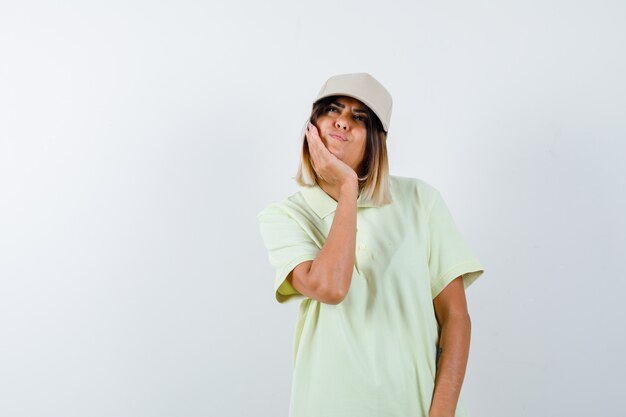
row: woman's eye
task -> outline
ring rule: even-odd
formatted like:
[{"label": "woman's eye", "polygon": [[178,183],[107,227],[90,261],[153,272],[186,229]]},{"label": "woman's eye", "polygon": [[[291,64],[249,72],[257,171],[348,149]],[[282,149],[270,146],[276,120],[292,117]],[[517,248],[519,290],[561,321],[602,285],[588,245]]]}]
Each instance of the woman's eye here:
[{"label": "woman's eye", "polygon": [[365,122],[366,120],[367,119],[363,116],[355,116],[355,120],[356,119],[360,121]]}]

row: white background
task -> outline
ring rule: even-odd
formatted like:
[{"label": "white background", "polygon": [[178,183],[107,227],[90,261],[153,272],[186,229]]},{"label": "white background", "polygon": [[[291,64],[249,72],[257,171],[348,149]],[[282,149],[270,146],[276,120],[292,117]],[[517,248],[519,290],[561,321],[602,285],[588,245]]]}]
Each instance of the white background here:
[{"label": "white background", "polygon": [[473,332],[463,396],[473,417],[623,416],[624,339],[624,271],[617,258],[626,252],[626,57],[626,4],[621,1],[482,1],[413,2],[335,1],[302,2],[102,1],[3,1],[0,6],[0,416],[222,416],[287,416],[291,375],[292,343],[298,304],[278,305],[273,294],[274,271],[269,264],[254,217],[263,207],[296,191],[295,174],[299,158],[301,129],[320,86],[332,73],[369,72],[385,85],[395,98],[389,141],[391,174],[424,179],[442,192],[459,227],[487,271],[467,292]]}]

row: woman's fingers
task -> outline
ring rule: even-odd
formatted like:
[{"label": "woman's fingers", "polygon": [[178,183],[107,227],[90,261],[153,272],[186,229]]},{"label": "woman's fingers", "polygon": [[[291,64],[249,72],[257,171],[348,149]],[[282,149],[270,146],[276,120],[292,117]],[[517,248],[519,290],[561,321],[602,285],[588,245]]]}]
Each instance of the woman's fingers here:
[{"label": "woman's fingers", "polygon": [[319,166],[330,156],[330,152],[323,143],[319,135],[315,126],[310,124],[307,130],[306,134],[310,152],[317,166]]},{"label": "woman's fingers", "polygon": [[324,162],[327,158],[323,151],[328,151],[325,147],[320,138],[315,127],[311,124],[309,124],[306,131],[306,135],[312,162],[313,167],[317,173],[320,177],[324,178],[322,171],[325,164]]},{"label": "woman's fingers", "polygon": [[319,147],[321,140],[315,126],[311,124],[310,123],[307,129],[307,137],[309,141],[309,142],[313,142],[312,147],[313,145],[316,149],[319,148]]}]

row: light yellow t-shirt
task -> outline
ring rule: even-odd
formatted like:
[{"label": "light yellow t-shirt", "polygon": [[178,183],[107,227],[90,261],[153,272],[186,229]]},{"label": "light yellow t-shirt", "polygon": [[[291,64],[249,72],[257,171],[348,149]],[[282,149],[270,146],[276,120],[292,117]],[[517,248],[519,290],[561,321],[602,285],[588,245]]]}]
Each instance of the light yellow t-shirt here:
[{"label": "light yellow t-shirt", "polygon": [[[276,268],[275,295],[278,302],[300,301],[294,341],[293,361],[294,365],[290,402],[290,417],[427,417],[433,395],[438,337],[438,328],[432,300],[456,277],[462,276],[465,289],[483,273],[483,268],[458,230],[448,209],[438,190],[420,179],[390,176],[392,203],[379,207],[358,198],[355,264],[349,292],[343,301],[336,305],[322,303],[302,295],[286,281],[288,274],[301,262],[315,259],[330,231],[337,202],[318,186],[304,187],[281,202],[270,204],[257,215],[262,238],[267,249],[270,263]],[[461,395],[457,406],[456,417],[468,417]]]}]

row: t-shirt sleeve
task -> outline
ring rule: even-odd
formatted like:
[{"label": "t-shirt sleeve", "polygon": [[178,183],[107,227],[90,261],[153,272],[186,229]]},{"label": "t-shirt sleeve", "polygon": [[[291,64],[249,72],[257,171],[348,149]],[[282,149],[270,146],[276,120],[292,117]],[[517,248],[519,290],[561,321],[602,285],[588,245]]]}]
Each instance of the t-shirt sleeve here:
[{"label": "t-shirt sleeve", "polygon": [[287,279],[293,269],[302,262],[315,259],[320,249],[313,239],[308,235],[303,226],[278,205],[272,204],[259,213],[257,217],[262,238],[268,253],[269,262],[276,270],[274,289],[276,300],[280,303],[306,298],[294,288]]},{"label": "t-shirt sleeve", "polygon": [[484,273],[484,268],[475,256],[466,241],[460,233],[444,200],[438,190],[434,190],[435,194],[428,216],[429,239],[428,260],[428,268],[430,273],[431,293],[433,299],[452,281],[461,275],[465,289]]}]

